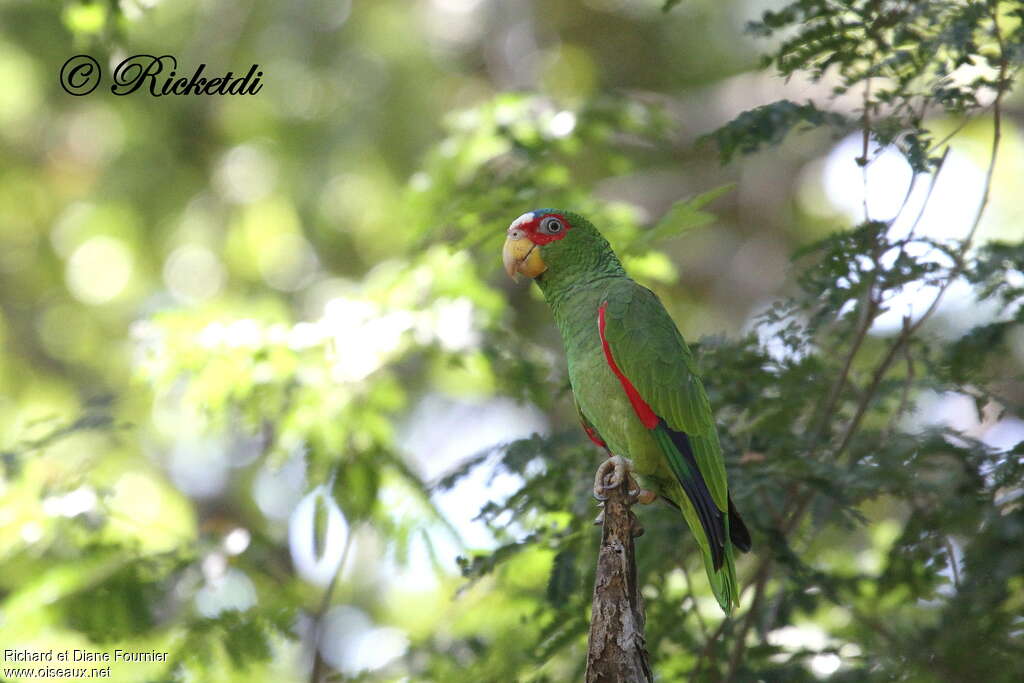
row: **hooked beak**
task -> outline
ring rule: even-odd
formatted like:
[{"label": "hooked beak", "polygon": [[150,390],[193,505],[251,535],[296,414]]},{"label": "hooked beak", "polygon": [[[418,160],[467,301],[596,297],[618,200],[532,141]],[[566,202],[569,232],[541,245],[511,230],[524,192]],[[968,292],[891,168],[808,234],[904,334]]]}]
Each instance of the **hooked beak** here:
[{"label": "hooked beak", "polygon": [[534,279],[544,272],[547,268],[536,245],[526,236],[525,232],[517,228],[510,228],[503,249],[503,262],[506,271],[514,280],[518,280],[518,273]]}]

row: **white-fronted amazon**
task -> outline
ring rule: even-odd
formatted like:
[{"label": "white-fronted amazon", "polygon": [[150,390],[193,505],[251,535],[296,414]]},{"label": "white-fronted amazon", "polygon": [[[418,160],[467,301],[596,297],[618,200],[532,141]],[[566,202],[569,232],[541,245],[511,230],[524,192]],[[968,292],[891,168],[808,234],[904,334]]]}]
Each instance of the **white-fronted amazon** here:
[{"label": "white-fronted amazon", "polygon": [[713,591],[726,613],[738,603],[739,593],[734,564],[734,549],[749,551],[751,539],[729,496],[726,472],[711,408],[691,354],[671,317],[654,293],[630,279],[609,244],[587,219],[567,211],[543,209],[525,213],[510,225],[503,251],[504,266],[510,275],[523,274],[535,280],[549,304],[564,343],[570,381],[583,427],[593,442],[615,456],[625,456],[649,488],[680,510],[697,541]]}]

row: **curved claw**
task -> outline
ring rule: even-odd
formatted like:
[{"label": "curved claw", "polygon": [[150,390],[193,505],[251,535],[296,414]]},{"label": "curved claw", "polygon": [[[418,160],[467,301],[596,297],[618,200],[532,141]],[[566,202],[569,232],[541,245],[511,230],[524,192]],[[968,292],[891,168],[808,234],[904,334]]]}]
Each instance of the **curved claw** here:
[{"label": "curved claw", "polygon": [[[615,455],[608,458],[600,465],[595,476],[593,491],[593,497],[602,503],[608,499],[604,492],[617,488],[626,482],[629,488],[628,494],[632,502],[647,505],[657,500],[657,493],[641,488],[633,478],[633,464],[631,460],[622,456]],[[604,513],[594,523],[600,524]]]},{"label": "curved claw", "polygon": [[605,500],[604,492],[618,487],[625,481],[632,480],[631,474],[633,469],[633,463],[628,459],[621,456],[615,455],[602,462],[597,471],[594,483],[594,496],[600,500]]}]

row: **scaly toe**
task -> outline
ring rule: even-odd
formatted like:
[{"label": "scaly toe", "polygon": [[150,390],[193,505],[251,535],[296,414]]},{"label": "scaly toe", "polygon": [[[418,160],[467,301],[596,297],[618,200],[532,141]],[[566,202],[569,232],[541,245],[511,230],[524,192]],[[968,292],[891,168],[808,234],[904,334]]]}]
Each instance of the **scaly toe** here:
[{"label": "scaly toe", "polygon": [[609,458],[600,464],[595,476],[593,488],[593,495],[597,500],[602,501],[606,499],[603,492],[608,489],[604,484],[604,480],[610,466],[614,467]]},{"label": "scaly toe", "polygon": [[[629,459],[616,455],[607,459],[601,466],[598,471],[599,476],[596,484],[599,484],[603,490],[609,490],[617,488],[625,481],[631,478],[631,473],[633,469],[633,464]],[[609,468],[612,470],[609,476],[607,471]],[[608,481],[603,481],[606,476]]]}]

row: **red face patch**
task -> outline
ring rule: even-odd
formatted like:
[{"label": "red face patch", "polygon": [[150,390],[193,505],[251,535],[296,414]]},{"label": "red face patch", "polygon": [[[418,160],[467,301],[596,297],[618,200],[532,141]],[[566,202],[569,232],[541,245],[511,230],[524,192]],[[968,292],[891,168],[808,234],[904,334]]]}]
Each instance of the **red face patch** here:
[{"label": "red face patch", "polygon": [[527,212],[515,220],[509,227],[509,233],[520,230],[533,244],[544,245],[562,239],[572,227],[563,215],[553,212],[537,211],[535,212]]}]

